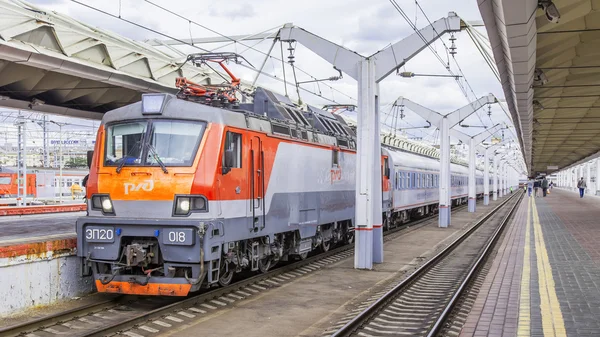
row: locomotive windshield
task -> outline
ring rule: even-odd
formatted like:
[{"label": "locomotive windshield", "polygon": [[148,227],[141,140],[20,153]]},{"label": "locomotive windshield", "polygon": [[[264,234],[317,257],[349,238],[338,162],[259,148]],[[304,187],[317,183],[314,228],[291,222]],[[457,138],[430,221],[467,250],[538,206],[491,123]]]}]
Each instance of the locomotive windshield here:
[{"label": "locomotive windshield", "polygon": [[129,166],[157,166],[162,163],[166,166],[191,166],[195,157],[200,141],[204,132],[205,123],[200,122],[167,120],[161,119],[157,120],[133,121],[108,125],[107,130],[105,153],[105,166],[112,166],[124,165]]},{"label": "locomotive windshield", "polygon": [[0,177],[0,185],[4,185],[11,184],[11,177],[9,176],[5,176],[7,177]]}]

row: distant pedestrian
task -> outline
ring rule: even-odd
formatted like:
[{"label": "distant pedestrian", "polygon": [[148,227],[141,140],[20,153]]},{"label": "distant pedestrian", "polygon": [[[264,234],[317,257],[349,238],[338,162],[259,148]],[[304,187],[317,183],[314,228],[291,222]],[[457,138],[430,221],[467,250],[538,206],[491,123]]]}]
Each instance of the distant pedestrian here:
[{"label": "distant pedestrian", "polygon": [[533,180],[530,179],[527,183],[528,194],[530,198],[531,197],[533,189],[534,184]]},{"label": "distant pedestrian", "polygon": [[535,180],[534,183],[534,193],[535,197],[538,197],[538,191],[540,187],[541,184],[539,180]]},{"label": "distant pedestrian", "polygon": [[586,183],[583,177],[581,177],[581,178],[577,185],[578,188],[580,193],[580,198],[583,198],[584,194],[584,192],[587,187]]},{"label": "distant pedestrian", "polygon": [[553,186],[554,185],[552,181],[551,181],[549,185],[550,190],[552,190]]},{"label": "distant pedestrian", "polygon": [[549,184],[549,183],[545,176],[542,180],[541,185],[543,193],[543,197],[546,197]]}]

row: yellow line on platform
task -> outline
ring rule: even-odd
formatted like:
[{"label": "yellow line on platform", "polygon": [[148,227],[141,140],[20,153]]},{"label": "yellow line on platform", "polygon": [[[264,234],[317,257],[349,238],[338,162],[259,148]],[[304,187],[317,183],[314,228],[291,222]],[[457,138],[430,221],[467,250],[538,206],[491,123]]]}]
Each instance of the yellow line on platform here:
[{"label": "yellow line on platform", "polygon": [[538,278],[539,284],[540,302],[542,321],[542,325],[544,336],[566,336],[566,332],[561,309],[556,293],[554,280],[552,274],[552,269],[549,260],[548,255],[543,236],[535,200],[532,197],[533,215],[533,225],[535,237],[535,248],[537,259]]},{"label": "yellow line on platform", "polygon": [[530,316],[531,305],[530,298],[530,285],[531,263],[530,259],[531,255],[530,250],[531,239],[530,235],[531,227],[530,214],[531,216],[531,202],[532,198],[529,198],[527,210],[527,217],[525,233],[524,255],[523,260],[523,269],[521,281],[520,301],[519,310],[519,320],[517,332],[518,336],[530,336],[530,325],[531,321]]}]

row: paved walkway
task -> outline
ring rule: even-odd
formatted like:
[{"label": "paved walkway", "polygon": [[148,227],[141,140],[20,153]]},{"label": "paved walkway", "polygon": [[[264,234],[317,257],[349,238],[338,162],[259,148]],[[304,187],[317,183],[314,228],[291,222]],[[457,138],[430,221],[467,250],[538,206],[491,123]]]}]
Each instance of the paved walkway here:
[{"label": "paved walkway", "polygon": [[600,336],[600,198],[581,197],[571,192],[554,189],[548,197],[524,198],[506,234],[460,336]]}]

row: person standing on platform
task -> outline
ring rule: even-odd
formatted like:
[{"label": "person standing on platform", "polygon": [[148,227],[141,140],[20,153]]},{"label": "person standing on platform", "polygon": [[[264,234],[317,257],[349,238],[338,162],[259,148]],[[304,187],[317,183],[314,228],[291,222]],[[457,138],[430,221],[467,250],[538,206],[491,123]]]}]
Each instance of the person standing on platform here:
[{"label": "person standing on platform", "polygon": [[582,176],[580,180],[577,185],[577,186],[579,189],[580,194],[580,198],[583,198],[584,194],[584,192],[587,187],[586,183],[583,177]]},{"label": "person standing on platform", "polygon": [[547,179],[545,178],[547,177],[543,177],[543,179],[541,183],[541,185],[543,193],[543,197],[546,197],[549,184]]},{"label": "person standing on platform", "polygon": [[534,184],[532,179],[530,179],[529,181],[528,179],[527,185],[528,193],[529,197],[531,197],[533,189]]},{"label": "person standing on platform", "polygon": [[539,180],[534,180],[534,196],[537,197],[538,197],[538,191],[540,187],[540,185],[541,185]]}]

